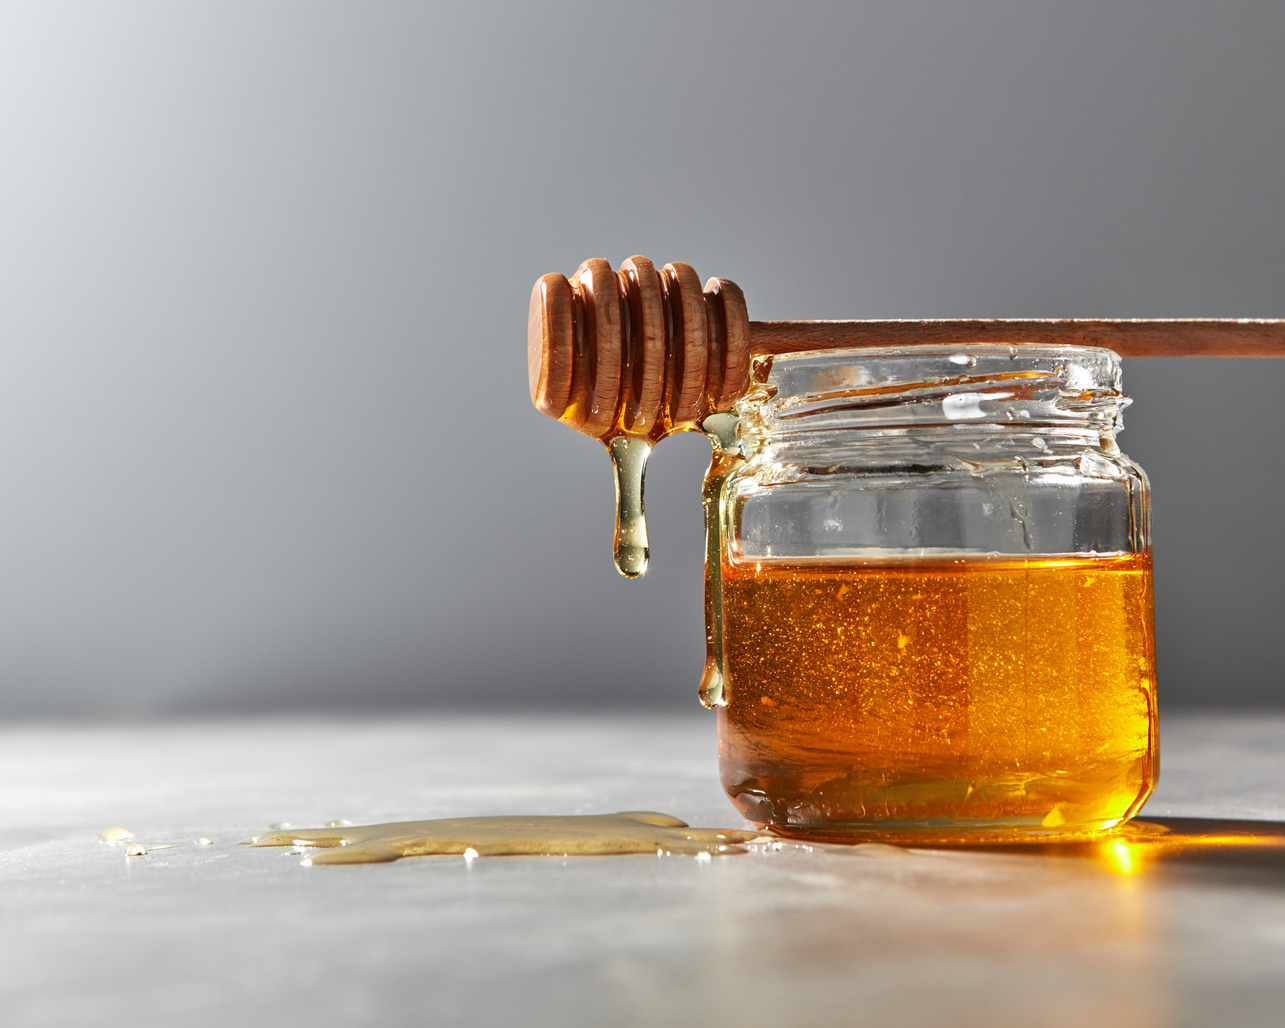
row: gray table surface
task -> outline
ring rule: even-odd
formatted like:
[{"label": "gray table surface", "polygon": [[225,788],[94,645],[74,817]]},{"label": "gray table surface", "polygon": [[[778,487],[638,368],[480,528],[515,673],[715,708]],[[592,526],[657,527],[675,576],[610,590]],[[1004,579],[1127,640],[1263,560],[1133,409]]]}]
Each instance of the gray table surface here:
[{"label": "gray table surface", "polygon": [[[701,826],[741,826],[717,783],[712,716],[501,717],[447,715],[340,721],[237,721],[139,726],[18,726],[0,730],[0,1010],[6,1025],[223,1024],[246,1018],[301,1025],[721,1025],[725,1024],[1058,1026],[1279,1025],[1285,1022],[1285,862],[1168,864],[1125,875],[1094,860],[1053,855],[792,845],[706,861],[689,857],[413,858],[386,865],[310,868],[288,851],[240,848],[234,842],[268,825],[500,814],[662,810]],[[1163,782],[1143,815],[1285,821],[1285,716],[1183,716],[1163,722]],[[96,838],[112,824],[131,828],[145,842],[212,840],[132,857]]]}]

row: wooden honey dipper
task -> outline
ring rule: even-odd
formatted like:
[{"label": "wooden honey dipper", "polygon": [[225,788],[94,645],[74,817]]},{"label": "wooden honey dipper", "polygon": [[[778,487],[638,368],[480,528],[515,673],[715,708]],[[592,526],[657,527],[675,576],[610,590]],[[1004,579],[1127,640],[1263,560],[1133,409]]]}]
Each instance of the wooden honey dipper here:
[{"label": "wooden honey dipper", "polygon": [[531,399],[539,411],[605,443],[612,456],[617,480],[616,565],[630,578],[645,572],[648,553],[643,507],[643,478],[650,449],[662,438],[678,431],[703,430],[715,441],[715,462],[734,442],[729,418],[720,419],[748,390],[753,356],[859,347],[890,347],[923,344],[953,348],[982,343],[1033,343],[1105,347],[1125,356],[1285,357],[1285,320],[1252,319],[1120,320],[1043,319],[750,322],[742,290],[728,279],[712,278],[703,287],[691,266],[676,261],[659,270],[645,257],[633,256],[615,272],[603,258],[584,261],[571,279],[547,273],[535,283],[529,308],[528,351]]}]

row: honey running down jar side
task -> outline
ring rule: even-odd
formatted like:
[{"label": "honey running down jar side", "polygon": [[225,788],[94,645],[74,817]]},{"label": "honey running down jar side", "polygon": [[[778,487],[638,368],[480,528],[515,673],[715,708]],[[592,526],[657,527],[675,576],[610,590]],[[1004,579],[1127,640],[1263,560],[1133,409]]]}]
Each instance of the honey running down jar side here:
[{"label": "honey running down jar side", "polygon": [[752,391],[738,406],[735,439],[724,424],[705,491],[711,543],[707,568],[707,617],[711,648],[702,697],[718,710],[721,777],[730,798],[749,820],[783,835],[816,839],[959,843],[1079,837],[1107,830],[1136,814],[1154,787],[1158,768],[1148,487],[1145,475],[1115,444],[1124,405],[1118,356],[1108,350],[1028,345],[796,353],[757,360]]}]

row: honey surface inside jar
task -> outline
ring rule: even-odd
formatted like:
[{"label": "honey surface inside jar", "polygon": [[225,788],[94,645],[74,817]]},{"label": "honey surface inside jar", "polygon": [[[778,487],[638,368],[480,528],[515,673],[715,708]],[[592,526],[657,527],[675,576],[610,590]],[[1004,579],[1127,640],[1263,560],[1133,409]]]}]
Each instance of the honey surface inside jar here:
[{"label": "honey surface inside jar", "polygon": [[1102,830],[1135,813],[1155,785],[1156,755],[1151,559],[1148,554],[1098,557],[976,558],[825,563],[723,564],[724,663],[730,684],[730,703],[719,711],[722,783],[747,818],[790,835],[918,830],[946,841],[964,841],[990,828],[1056,834]]}]

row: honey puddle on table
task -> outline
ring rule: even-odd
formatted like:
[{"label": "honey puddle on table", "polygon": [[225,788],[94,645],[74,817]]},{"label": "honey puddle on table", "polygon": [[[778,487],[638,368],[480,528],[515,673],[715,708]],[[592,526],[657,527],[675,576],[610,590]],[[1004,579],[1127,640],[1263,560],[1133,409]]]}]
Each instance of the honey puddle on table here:
[{"label": "honey puddle on table", "polygon": [[[355,826],[343,819],[305,830],[279,823],[240,844],[255,847],[284,847],[311,852],[302,864],[350,864],[388,862],[406,856],[459,855],[469,863],[478,856],[579,856],[657,853],[692,856],[699,860],[756,849],[770,852],[788,846],[810,851],[815,847],[870,856],[909,856],[913,850],[931,849],[1079,859],[1124,876],[1148,875],[1166,868],[1264,874],[1285,886],[1285,822],[1163,817],[1135,820],[1106,832],[1052,841],[1016,837],[1005,843],[922,846],[910,838],[899,847],[854,836],[840,844],[802,844],[776,834],[730,829],[692,828],[679,819],[661,813],[638,811],[604,815],[471,817]],[[132,831],[115,826],[100,834],[99,843],[123,849],[130,860],[149,857],[154,851],[215,846],[210,837],[141,841]]]},{"label": "honey puddle on table", "polygon": [[284,829],[256,835],[241,844],[257,847],[301,847],[315,850],[302,863],[312,865],[350,864],[386,862],[409,856],[440,855],[486,856],[505,855],[606,855],[654,853],[708,857],[746,851],[746,843],[768,837],[753,831],[693,828],[677,818],[658,812],[635,811],[601,815],[472,817],[309,829]]}]

